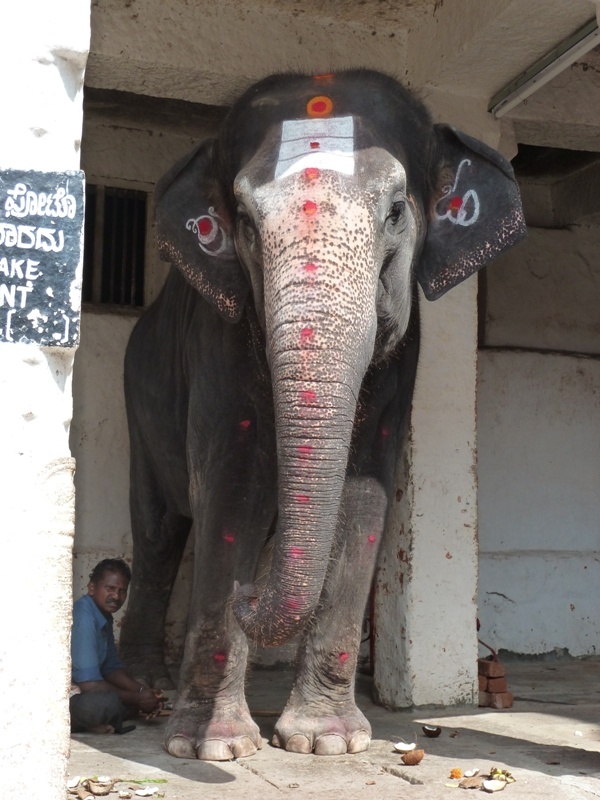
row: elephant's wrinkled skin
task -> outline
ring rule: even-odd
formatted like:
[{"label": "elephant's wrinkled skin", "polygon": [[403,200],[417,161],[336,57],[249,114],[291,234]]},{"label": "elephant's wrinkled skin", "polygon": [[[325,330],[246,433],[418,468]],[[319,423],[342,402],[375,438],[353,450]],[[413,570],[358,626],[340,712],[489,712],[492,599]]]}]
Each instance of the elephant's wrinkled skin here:
[{"label": "elephant's wrinkled skin", "polygon": [[[524,236],[522,212],[511,168],[494,150],[446,126],[434,126],[422,105],[394,80],[374,72],[354,71],[332,76],[274,76],[249,89],[232,109],[217,140],[206,142],[169,172],[157,186],[157,227],[162,256],[174,264],[162,294],[136,326],[126,356],[126,391],[131,440],[131,500],[134,543],[134,581],[121,643],[124,656],[158,687],[165,678],[161,652],[166,604],[190,526],[195,540],[194,582],[178,702],[167,726],[166,747],[175,756],[220,760],[253,754],[262,743],[243,696],[248,641],[275,646],[302,632],[297,678],[290,699],[276,727],[274,743],[291,751],[331,754],[366,750],[371,728],[354,703],[354,676],[363,614],[388,507],[396,454],[407,423],[418,356],[417,280],[433,300]],[[256,580],[258,557],[271,536],[274,550],[268,575]]]}]

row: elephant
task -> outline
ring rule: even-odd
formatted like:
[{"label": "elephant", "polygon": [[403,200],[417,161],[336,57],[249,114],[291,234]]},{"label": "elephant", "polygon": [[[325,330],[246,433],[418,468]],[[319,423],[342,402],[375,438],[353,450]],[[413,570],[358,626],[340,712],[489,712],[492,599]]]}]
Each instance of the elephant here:
[{"label": "elephant", "polygon": [[353,696],[361,625],[392,494],[395,462],[408,426],[419,351],[418,284],[428,300],[435,300],[526,235],[518,188],[510,164],[494,149],[448,125],[435,123],[417,96],[390,76],[368,70],[349,70],[326,75],[280,74],[265,78],[245,91],[229,111],[215,138],[203,141],[159,180],[155,193],[156,231],[161,257],[172,265],[161,294],[136,323],[125,356],[125,390],[131,450],[131,517],[133,537],[133,574],[130,602],[121,633],[121,656],[153,686],[163,686],[167,676],[162,654],[166,608],[188,534],[194,532],[194,576],[177,702],[165,728],[165,747],[172,756],[218,761],[254,755],[263,743],[243,693],[250,645],[275,646],[299,637],[295,680],[287,704],[276,725],[272,743],[289,751],[325,755],[362,752],[370,746],[371,728]]}]

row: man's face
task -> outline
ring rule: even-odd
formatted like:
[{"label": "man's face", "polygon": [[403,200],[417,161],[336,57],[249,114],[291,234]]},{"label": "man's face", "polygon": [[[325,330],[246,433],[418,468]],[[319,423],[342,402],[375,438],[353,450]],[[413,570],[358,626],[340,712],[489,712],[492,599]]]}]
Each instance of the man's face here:
[{"label": "man's face", "polygon": [[129,583],[127,579],[122,573],[107,571],[99,581],[95,583],[91,581],[88,584],[88,593],[93,599],[98,608],[105,614],[112,614],[119,610],[125,602],[127,595]]}]

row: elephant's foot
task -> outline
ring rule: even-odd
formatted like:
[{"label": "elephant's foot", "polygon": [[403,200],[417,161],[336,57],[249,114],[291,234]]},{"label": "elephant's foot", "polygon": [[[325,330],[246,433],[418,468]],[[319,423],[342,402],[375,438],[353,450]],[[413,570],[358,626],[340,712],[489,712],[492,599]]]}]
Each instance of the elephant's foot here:
[{"label": "elephant's foot", "polygon": [[213,709],[210,720],[203,720],[204,709],[186,706],[184,702],[179,702],[169,720],[165,734],[165,747],[171,755],[181,758],[195,758],[208,761],[226,761],[254,755],[262,746],[262,740],[259,729],[252,719],[247,707],[230,707],[226,710]]},{"label": "elephant's foot", "polygon": [[322,703],[313,705],[308,703],[299,706],[289,703],[276,725],[272,744],[290,751],[304,754],[313,752],[317,755],[337,755],[362,752],[368,749],[371,739],[371,726],[363,714],[351,700],[341,706],[324,710]]},{"label": "elephant's foot", "polygon": [[121,645],[119,650],[120,656],[127,666],[130,672],[136,680],[148,687],[167,691],[175,688],[167,667],[164,661],[161,649],[142,645]]}]

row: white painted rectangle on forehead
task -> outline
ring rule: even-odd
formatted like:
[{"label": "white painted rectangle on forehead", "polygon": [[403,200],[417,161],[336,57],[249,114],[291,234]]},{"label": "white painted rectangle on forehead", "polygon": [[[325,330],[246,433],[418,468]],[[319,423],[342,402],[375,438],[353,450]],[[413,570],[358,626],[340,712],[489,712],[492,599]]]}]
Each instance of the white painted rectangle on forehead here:
[{"label": "white painted rectangle on forehead", "polygon": [[[354,174],[354,121],[352,116],[288,121],[283,121],[279,155],[275,171],[275,178],[280,179],[309,167],[334,170],[341,173],[350,175]],[[318,143],[318,148],[311,147],[311,143]]]}]

